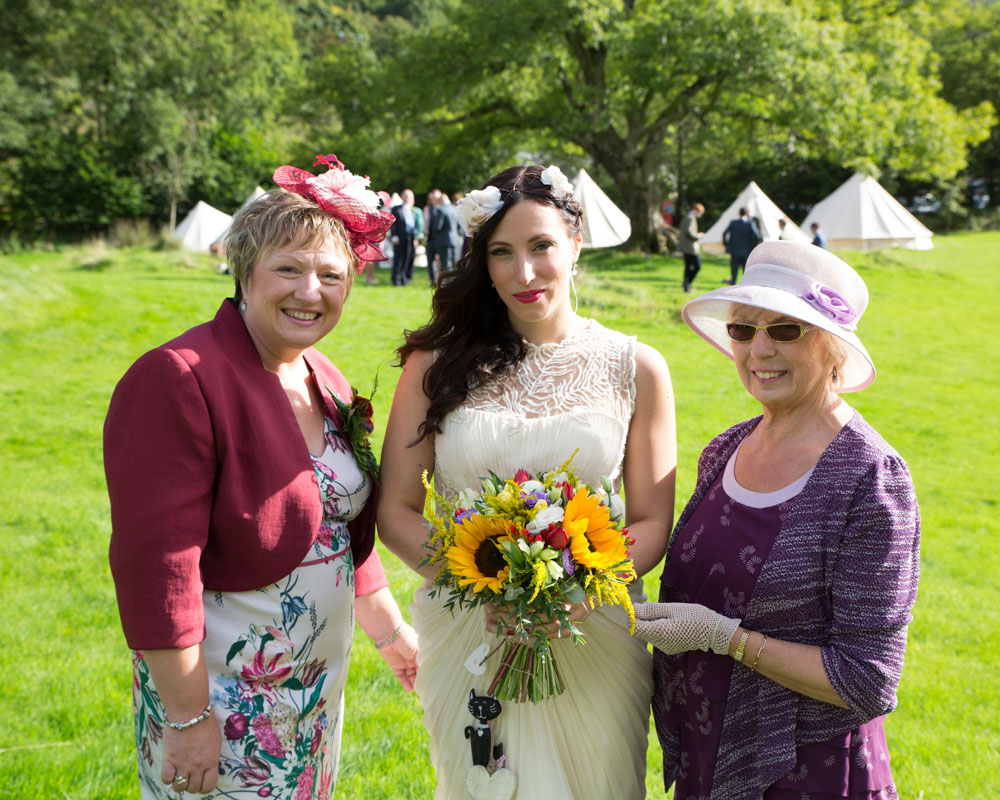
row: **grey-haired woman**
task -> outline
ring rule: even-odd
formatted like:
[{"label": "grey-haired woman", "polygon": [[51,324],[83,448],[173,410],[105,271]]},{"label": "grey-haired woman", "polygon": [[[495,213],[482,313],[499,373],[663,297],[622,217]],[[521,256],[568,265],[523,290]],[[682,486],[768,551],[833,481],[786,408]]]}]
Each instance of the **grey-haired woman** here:
[{"label": "grey-haired woman", "polygon": [[873,362],[854,331],[869,298],[862,278],[834,254],[804,243],[770,242],[757,246],[748,260],[743,282],[693,299],[682,310],[687,325],[735,362],[743,386],[761,404],[762,414],[720,433],[701,454],[696,488],[671,538],[658,602],[637,607],[637,634],[654,644],[654,715],[664,755],[664,780],[678,798],[701,797],[731,800],[810,798],[895,798],[882,720],[895,706],[908,626],[917,590],[919,515],[911,479],[904,461],[841,396],[867,387],[875,378]]}]

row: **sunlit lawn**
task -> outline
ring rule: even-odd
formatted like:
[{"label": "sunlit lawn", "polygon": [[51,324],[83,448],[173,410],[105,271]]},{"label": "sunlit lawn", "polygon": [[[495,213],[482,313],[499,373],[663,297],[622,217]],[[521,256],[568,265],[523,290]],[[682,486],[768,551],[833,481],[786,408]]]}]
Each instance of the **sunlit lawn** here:
[{"label": "sunlit lawn", "polygon": [[[81,248],[0,258],[0,555],[4,640],[0,653],[0,798],[137,798],[129,700],[130,670],[106,560],[110,524],[101,463],[101,426],[114,382],[139,354],[211,316],[231,288],[230,278],[216,274],[212,261],[174,252]],[[887,721],[894,772],[903,798],[991,798],[1000,768],[997,684],[1000,605],[997,507],[1000,454],[997,432],[1000,373],[997,355],[1000,233],[937,238],[932,252],[845,253],[867,281],[873,298],[859,330],[880,371],[875,385],[850,400],[909,461],[923,512],[922,580],[896,712]],[[644,258],[588,252],[579,278],[580,310],[661,350],[671,367],[676,392],[680,453],[679,504],[691,493],[697,454],[714,433],[755,412],[728,362],[679,323],[681,265],[677,259]],[[427,798],[434,790],[418,700],[399,689],[362,633],[353,648],[343,760],[337,790],[338,798]],[[380,270],[377,288],[357,283],[341,324],[321,346],[359,388],[368,388],[378,370],[377,417],[385,421],[398,371],[390,365],[403,329],[425,321],[430,297],[423,273],[406,289],[394,289]],[[383,549],[395,595],[405,608],[417,580]],[[720,259],[708,261],[695,290],[715,288],[729,271]],[[648,784],[652,798],[663,798],[657,745],[651,737]],[[580,759],[598,743],[581,736]],[[646,580],[652,589],[659,569]]]}]

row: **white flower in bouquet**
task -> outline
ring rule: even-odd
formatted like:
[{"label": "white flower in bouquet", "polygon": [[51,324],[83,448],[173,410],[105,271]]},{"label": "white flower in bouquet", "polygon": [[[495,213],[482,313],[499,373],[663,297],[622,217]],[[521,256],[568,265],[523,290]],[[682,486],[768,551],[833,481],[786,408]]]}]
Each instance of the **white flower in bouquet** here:
[{"label": "white flower in bouquet", "polygon": [[556,505],[548,505],[537,512],[532,520],[526,525],[526,529],[531,533],[536,534],[544,530],[551,524],[557,524],[562,522],[564,518],[564,509]]}]

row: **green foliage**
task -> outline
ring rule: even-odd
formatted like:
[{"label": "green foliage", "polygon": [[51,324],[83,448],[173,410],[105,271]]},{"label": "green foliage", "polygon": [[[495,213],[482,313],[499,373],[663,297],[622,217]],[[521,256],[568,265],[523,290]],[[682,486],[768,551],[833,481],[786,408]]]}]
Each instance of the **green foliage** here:
[{"label": "green foliage", "polygon": [[[360,0],[346,4],[314,0],[186,0],[150,6],[130,0],[0,0],[0,236],[80,238],[122,217],[149,216],[159,225],[203,199],[229,212],[280,163],[310,164],[314,152],[333,152],[384,188],[467,190],[519,159],[557,162],[571,171],[585,165],[632,218],[635,246],[650,244],[651,221],[661,198],[676,193],[682,210],[691,196],[722,204],[751,178],[784,194],[793,209],[816,202],[830,175],[862,168],[912,196],[931,190],[954,219],[971,203],[963,181],[1000,202],[1000,127],[995,126],[1000,78],[997,5],[953,0],[904,0],[887,6],[862,0],[572,0],[484,2],[457,0]],[[77,171],[60,191],[53,164]]]},{"label": "green foliage", "polygon": [[[686,139],[696,161],[714,171],[721,152],[748,153],[742,142],[749,137],[758,150],[746,160],[775,160],[788,155],[874,171],[881,167],[919,177],[950,177],[963,167],[966,147],[982,138],[991,120],[988,107],[960,114],[940,98],[931,48],[902,15],[885,18],[854,7],[748,0],[664,4],[655,0],[618,3],[593,0],[559,0],[542,5],[528,0],[498,4],[443,0],[439,11],[386,62],[385,83],[406,76],[395,81],[394,108],[435,127],[482,125],[481,140],[492,141],[497,130],[548,136],[574,145],[609,176],[633,223],[633,242],[643,246],[649,239],[652,217],[671,171],[683,191],[686,176],[680,140]],[[414,70],[426,79],[408,83]]]},{"label": "green foliage", "polygon": [[[960,109],[981,110],[987,103],[1000,112],[1000,4],[953,2],[930,29],[930,35],[939,56],[943,98]],[[966,177],[973,182],[973,188],[979,196],[988,196],[990,206],[1000,207],[1000,124],[994,124],[988,138],[971,151]]]},{"label": "green foliage", "polygon": [[[49,111],[42,136],[39,119],[26,146],[23,142],[24,119],[38,112],[16,101],[6,146],[18,148],[15,160],[0,168],[0,185],[5,191],[0,226],[22,229],[49,226],[64,230],[100,228],[118,217],[155,213],[191,197],[190,187],[198,184],[198,195],[243,198],[259,178],[260,164],[275,157],[270,142],[285,144],[277,121],[285,84],[297,82],[298,55],[288,15],[274,0],[186,0],[155,6],[99,0],[72,0],[48,7],[35,3],[37,25],[20,45],[24,57],[0,64],[7,82],[21,88],[15,99],[32,90],[45,97]],[[248,158],[229,159],[234,139],[258,143]],[[237,181],[227,164],[241,168]],[[68,184],[59,185],[69,169]]]},{"label": "green foliage", "polygon": [[[129,658],[118,624],[106,553],[110,527],[101,460],[101,425],[114,384],[139,354],[211,316],[233,284],[215,272],[213,260],[180,252],[75,248],[0,258],[0,341],[4,393],[0,411],[0,579],[4,588],[5,636],[0,665],[5,677],[0,702],[0,758],[4,797],[122,800],[137,797]],[[921,580],[897,707],[885,723],[900,797],[990,799],[1000,764],[994,690],[1000,657],[991,643],[1000,624],[995,476],[1000,472],[1000,452],[992,426],[1000,380],[993,344],[1000,332],[989,296],[1000,289],[996,260],[1000,233],[935,238],[935,250],[844,254],[866,280],[872,300],[858,331],[880,370],[875,385],[847,398],[908,461],[923,513]],[[727,362],[679,322],[681,262],[606,251],[586,251],[578,281],[583,312],[662,351],[671,368],[678,419],[678,510],[691,495],[697,455],[716,432],[757,411]],[[435,788],[418,698],[403,692],[360,631],[352,649],[338,798],[428,798]],[[423,280],[403,289],[388,286],[387,270],[377,270],[380,286],[355,285],[342,321],[321,346],[358,388],[370,386],[378,370],[375,438],[379,447],[399,370],[390,367],[403,330],[427,320],[430,296]],[[418,579],[398,559],[381,550],[394,594],[405,613]],[[725,259],[708,257],[695,289],[715,288],[729,272]],[[648,797],[664,800],[656,736],[650,736]],[[954,318],[968,323],[928,330],[927,321]],[[646,578],[647,593],[655,593],[659,569]]]}]

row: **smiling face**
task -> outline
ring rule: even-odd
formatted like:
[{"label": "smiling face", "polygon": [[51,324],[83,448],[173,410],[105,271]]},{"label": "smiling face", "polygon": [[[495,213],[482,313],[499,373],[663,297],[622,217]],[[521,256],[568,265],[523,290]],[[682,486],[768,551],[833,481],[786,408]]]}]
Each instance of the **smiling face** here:
[{"label": "smiling face", "polygon": [[498,294],[507,307],[512,328],[530,341],[551,341],[563,334],[575,315],[570,303],[570,273],[579,255],[582,239],[579,234],[572,237],[563,213],[555,207],[525,199],[510,208],[493,231],[486,248],[488,272]]},{"label": "smiling face", "polygon": [[350,288],[352,260],[342,247],[328,240],[311,247],[301,247],[294,244],[269,252],[255,265],[242,292],[246,308],[243,312],[244,321],[265,366],[272,369],[279,364],[293,361],[332,330],[339,320]]},{"label": "smiling face", "polygon": [[[733,356],[741,380],[749,393],[771,412],[778,412],[823,407],[837,397],[833,389],[832,376],[835,359],[821,329],[811,328],[800,340],[786,343],[775,343],[764,330],[759,330],[751,342],[731,341]],[[733,309],[729,321],[763,326],[779,323],[798,323],[802,321],[766,310],[737,305]]]}]

